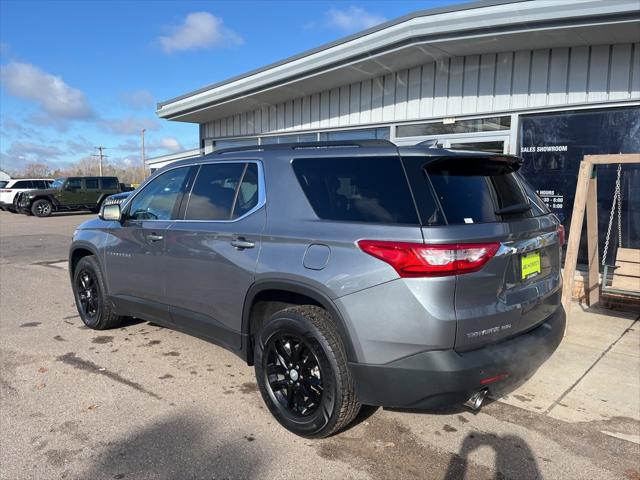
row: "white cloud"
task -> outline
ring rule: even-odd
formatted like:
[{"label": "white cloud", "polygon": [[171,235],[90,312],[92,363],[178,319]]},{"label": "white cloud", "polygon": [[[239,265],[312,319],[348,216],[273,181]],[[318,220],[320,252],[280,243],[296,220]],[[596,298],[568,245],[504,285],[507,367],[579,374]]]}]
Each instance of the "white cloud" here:
[{"label": "white cloud", "polygon": [[382,16],[368,12],[361,7],[351,6],[345,9],[339,9],[331,8],[326,14],[326,25],[332,27],[340,29],[346,32],[352,32],[366,29],[385,22],[386,18]]},{"label": "white cloud", "polygon": [[10,95],[36,103],[41,109],[42,117],[49,117],[62,120],[85,120],[95,117],[95,113],[88,102],[83,92],[66,84],[62,78],[45,72],[30,64],[13,61],[0,67],[0,78],[3,86]]},{"label": "white cloud", "polygon": [[24,167],[28,163],[45,163],[49,165],[65,153],[54,145],[49,145],[30,142],[22,142],[18,141],[12,143],[10,147],[4,152],[0,152],[0,168],[4,170],[18,170]]},{"label": "white cloud", "polygon": [[205,48],[237,45],[242,44],[244,40],[237,33],[223,25],[223,20],[207,12],[195,12],[187,15],[182,23],[169,28],[170,34],[165,36],[158,37],[158,40],[165,53],[172,53],[178,51],[193,50]]},{"label": "white cloud", "polygon": [[165,149],[172,153],[177,152],[184,150],[184,148],[180,142],[176,138],[172,137],[166,137],[160,140],[160,147]]},{"label": "white cloud", "polygon": [[160,127],[159,123],[153,119],[147,118],[125,117],[127,118],[113,119],[106,119],[101,121],[100,125],[107,131],[114,134],[126,135],[139,134],[143,128],[147,130],[158,130]]},{"label": "white cloud", "polygon": [[132,108],[137,109],[143,109],[153,107],[155,102],[154,95],[153,97],[152,93],[146,90],[138,90],[136,91],[124,92],[120,94],[120,99],[122,103]]}]

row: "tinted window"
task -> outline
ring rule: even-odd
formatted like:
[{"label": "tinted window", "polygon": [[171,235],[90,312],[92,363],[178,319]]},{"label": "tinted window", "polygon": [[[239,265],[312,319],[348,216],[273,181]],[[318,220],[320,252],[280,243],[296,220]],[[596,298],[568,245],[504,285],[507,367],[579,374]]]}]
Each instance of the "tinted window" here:
[{"label": "tinted window", "polygon": [[517,175],[520,182],[524,189],[532,208],[532,212],[534,216],[539,216],[548,214],[550,211],[549,209],[542,199],[540,198],[535,190],[523,176],[519,172]]},{"label": "tinted window", "polygon": [[85,181],[85,188],[88,189],[98,189],[98,179],[96,178],[86,178]]},{"label": "tinted window", "polygon": [[294,171],[309,201],[317,216],[323,219],[345,221],[356,221],[382,223],[415,224],[419,223],[406,179],[399,158],[333,158],[327,159],[312,158],[308,159],[298,159],[293,162]]},{"label": "tinted window", "polygon": [[23,181],[18,181],[14,184],[12,188],[19,189],[29,189],[33,188],[32,183],[31,181],[25,180],[21,180]]},{"label": "tinted window", "polygon": [[6,186],[8,183],[8,181],[0,181],[0,188],[2,188],[6,187]]},{"label": "tinted window", "polygon": [[101,179],[102,187],[104,189],[116,189],[116,191],[119,187],[118,179],[114,177],[105,177]]},{"label": "tinted window", "polygon": [[34,188],[43,189],[48,188],[51,182],[43,180],[36,180],[38,181],[33,181]]},{"label": "tinted window", "polygon": [[140,220],[168,220],[172,218],[172,214],[177,200],[180,195],[189,171],[190,167],[183,167],[168,171],[151,181],[132,201],[129,210],[128,218]]},{"label": "tinted window", "polygon": [[81,188],[81,178],[70,178],[67,180],[66,187],[69,187],[79,189]]},{"label": "tinted window", "polygon": [[[495,222],[515,216],[531,216],[531,210],[527,207],[528,200],[513,172],[500,164],[482,159],[466,158],[442,160],[426,166],[426,170],[444,212],[448,224]],[[521,206],[523,210],[507,214],[496,214],[499,209]]]},{"label": "tinted window", "polygon": [[[257,168],[255,164],[233,163],[219,163],[202,165],[195,181],[187,206],[185,219],[192,220],[229,220],[235,218],[251,209],[257,202]],[[255,191],[251,189],[251,180],[248,178],[254,176]],[[248,179],[238,190],[238,187],[244,175]],[[250,170],[253,174],[247,175]]]}]

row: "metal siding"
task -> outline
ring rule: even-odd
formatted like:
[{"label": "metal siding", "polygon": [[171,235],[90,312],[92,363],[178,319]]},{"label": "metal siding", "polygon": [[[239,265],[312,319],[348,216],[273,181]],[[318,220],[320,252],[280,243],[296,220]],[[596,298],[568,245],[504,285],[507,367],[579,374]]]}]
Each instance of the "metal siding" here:
[{"label": "metal siding", "polygon": [[477,55],[474,55],[466,57],[465,62],[462,104],[462,114],[473,113],[477,111],[479,79],[479,71],[480,57]]},{"label": "metal siding", "polygon": [[529,107],[540,107],[547,105],[547,99],[549,80],[549,49],[542,49],[533,51],[531,62],[530,82],[529,89]]},{"label": "metal siding", "polygon": [[607,100],[608,75],[609,69],[609,55],[610,45],[592,46],[591,52],[588,87],[588,101],[600,101]]},{"label": "metal siding", "polygon": [[613,45],[611,52],[611,57],[609,77],[609,99],[628,99],[630,94],[630,89],[632,58],[632,44]]},{"label": "metal siding", "polygon": [[447,116],[469,115],[600,101],[634,99],[640,98],[640,44],[630,44],[586,46],[494,53],[447,58],[324,91],[247,112],[237,113],[226,118],[206,123],[200,131],[208,137],[220,137],[260,133],[343,127],[418,119],[441,118]]},{"label": "metal siding", "polygon": [[456,115],[462,113],[462,96],[463,92],[464,70],[465,58],[460,56],[451,58],[449,71],[447,111],[447,115]]},{"label": "metal siding", "polygon": [[420,114],[420,105],[421,83],[422,68],[419,66],[409,70],[408,79],[407,115],[407,118],[418,118]]}]

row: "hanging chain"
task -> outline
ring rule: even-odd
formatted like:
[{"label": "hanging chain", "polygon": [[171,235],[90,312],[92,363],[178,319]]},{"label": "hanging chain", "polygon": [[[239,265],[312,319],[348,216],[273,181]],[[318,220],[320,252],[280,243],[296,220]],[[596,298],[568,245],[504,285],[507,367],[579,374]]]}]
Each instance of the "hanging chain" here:
[{"label": "hanging chain", "polygon": [[609,246],[612,227],[616,206],[618,206],[618,246],[621,247],[621,186],[621,164],[618,164],[617,175],[613,200],[610,215],[607,232],[603,254],[602,261],[602,266],[606,265],[607,254]]}]

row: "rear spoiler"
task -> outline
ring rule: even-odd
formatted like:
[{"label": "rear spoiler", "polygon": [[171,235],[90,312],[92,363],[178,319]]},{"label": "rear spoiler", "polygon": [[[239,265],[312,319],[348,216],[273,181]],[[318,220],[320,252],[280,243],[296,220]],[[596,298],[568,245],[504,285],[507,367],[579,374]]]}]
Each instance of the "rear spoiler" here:
[{"label": "rear spoiler", "polygon": [[511,173],[519,170],[523,164],[523,159],[519,156],[503,154],[491,154],[484,152],[456,152],[456,155],[436,156],[429,159],[427,163],[432,164],[442,161],[450,161],[455,159],[457,161],[474,162],[477,166],[484,165],[489,165],[493,168],[499,169],[504,173]]}]

